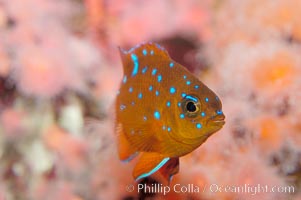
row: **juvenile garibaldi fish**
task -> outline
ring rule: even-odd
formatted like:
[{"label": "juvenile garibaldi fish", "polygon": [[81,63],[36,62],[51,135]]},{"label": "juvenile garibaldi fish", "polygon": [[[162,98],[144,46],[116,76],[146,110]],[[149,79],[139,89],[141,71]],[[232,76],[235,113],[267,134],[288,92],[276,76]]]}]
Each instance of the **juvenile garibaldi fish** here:
[{"label": "juvenile garibaldi fish", "polygon": [[139,160],[133,170],[133,177],[137,180],[151,175],[156,172],[162,178],[169,183],[170,178],[179,171],[179,157],[186,155],[194,150],[207,140],[210,135],[221,129],[225,122],[221,102],[217,95],[199,80],[185,68],[171,59],[166,50],[157,44],[151,43],[147,43],[136,46],[128,51],[120,50],[123,66],[124,74],[116,100],[116,131],[118,135],[118,144],[119,156],[121,160],[128,161],[137,156]]}]

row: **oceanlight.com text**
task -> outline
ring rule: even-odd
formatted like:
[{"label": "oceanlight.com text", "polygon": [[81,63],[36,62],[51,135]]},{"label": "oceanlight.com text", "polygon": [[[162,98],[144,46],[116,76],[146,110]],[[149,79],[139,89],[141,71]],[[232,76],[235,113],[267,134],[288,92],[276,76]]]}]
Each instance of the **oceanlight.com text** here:
[{"label": "oceanlight.com text", "polygon": [[223,192],[228,193],[248,193],[252,195],[255,195],[259,193],[294,193],[295,191],[295,187],[293,186],[283,186],[277,185],[271,186],[259,184],[255,185],[246,184],[239,186],[235,185],[229,186],[231,185],[226,186],[215,184],[211,184],[209,188],[210,192],[215,193],[219,193]]}]

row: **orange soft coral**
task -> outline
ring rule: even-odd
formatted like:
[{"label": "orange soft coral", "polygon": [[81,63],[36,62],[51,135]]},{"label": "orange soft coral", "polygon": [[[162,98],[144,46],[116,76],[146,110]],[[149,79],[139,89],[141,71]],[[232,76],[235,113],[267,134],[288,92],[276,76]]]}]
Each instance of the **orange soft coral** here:
[{"label": "orange soft coral", "polygon": [[297,66],[296,60],[293,54],[291,54],[288,52],[279,50],[281,51],[275,52],[271,57],[264,57],[256,62],[253,72],[253,77],[255,84],[256,88],[265,90],[269,90],[278,93],[288,88],[294,82],[298,75],[300,71]]}]

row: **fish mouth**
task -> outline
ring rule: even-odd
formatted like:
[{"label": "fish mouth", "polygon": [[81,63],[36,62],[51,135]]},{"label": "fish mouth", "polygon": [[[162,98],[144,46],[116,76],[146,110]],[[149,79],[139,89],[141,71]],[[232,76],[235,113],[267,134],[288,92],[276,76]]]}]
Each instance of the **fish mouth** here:
[{"label": "fish mouth", "polygon": [[209,119],[209,123],[214,125],[215,126],[220,126],[220,127],[224,125],[225,123],[225,116],[224,114],[221,114],[213,116]]},{"label": "fish mouth", "polygon": [[[222,128],[225,123],[225,115],[223,114],[219,114],[211,117],[209,119],[206,123],[205,121],[206,125],[212,126],[211,127],[206,134],[199,137],[197,137],[189,138],[185,137],[180,140],[180,139],[174,136],[174,134],[169,134],[170,137],[177,142],[181,144],[188,145],[196,144],[195,143],[195,141],[202,138],[207,138],[214,133]],[[189,142],[186,141],[189,140]],[[183,141],[185,140],[186,142]]]}]

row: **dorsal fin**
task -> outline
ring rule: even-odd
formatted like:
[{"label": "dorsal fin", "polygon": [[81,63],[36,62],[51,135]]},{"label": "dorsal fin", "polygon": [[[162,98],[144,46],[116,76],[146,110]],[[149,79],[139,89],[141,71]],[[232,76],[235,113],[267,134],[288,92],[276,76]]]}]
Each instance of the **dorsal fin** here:
[{"label": "dorsal fin", "polygon": [[134,47],[127,51],[120,48],[119,49],[122,61],[124,71],[124,75],[130,76],[134,76],[146,66],[151,64],[161,62],[159,61],[166,60],[166,61],[170,60],[170,58],[166,50],[158,44],[154,43],[145,43]]}]

